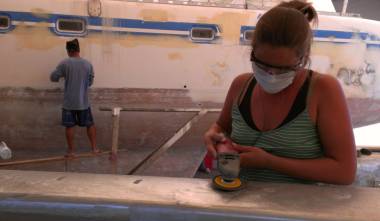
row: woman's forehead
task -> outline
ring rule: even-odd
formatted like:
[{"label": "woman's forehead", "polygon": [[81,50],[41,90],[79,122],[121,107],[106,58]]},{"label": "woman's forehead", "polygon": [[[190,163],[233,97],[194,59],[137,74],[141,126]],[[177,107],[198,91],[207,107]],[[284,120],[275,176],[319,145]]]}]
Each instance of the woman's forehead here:
[{"label": "woman's forehead", "polygon": [[253,52],[255,57],[262,61],[275,66],[290,66],[295,64],[300,61],[298,60],[300,59],[297,55],[295,49],[292,49],[284,47],[277,47],[269,45],[263,44],[255,47],[255,49]]}]

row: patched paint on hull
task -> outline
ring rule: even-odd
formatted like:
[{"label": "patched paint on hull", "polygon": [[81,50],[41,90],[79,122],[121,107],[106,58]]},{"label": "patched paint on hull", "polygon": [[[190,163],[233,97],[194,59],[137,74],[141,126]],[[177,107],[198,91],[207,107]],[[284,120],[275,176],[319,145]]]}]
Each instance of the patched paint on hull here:
[{"label": "patched paint on hull", "polygon": [[[87,12],[87,1],[71,0],[57,0],[54,5],[42,0],[29,1],[30,5],[26,4],[16,6],[13,1],[5,0],[0,3],[2,10],[16,13],[19,19],[15,29],[0,35],[0,39],[3,47],[0,54],[4,62],[0,83],[0,88],[10,87],[17,91],[27,87],[38,90],[54,89],[57,85],[49,82],[49,74],[61,60],[67,56],[64,47],[65,41],[74,37],[61,36],[47,27],[54,25],[54,20],[48,20],[56,16],[69,15],[82,18],[89,23],[88,32],[83,36],[78,36],[81,46],[81,55],[93,63],[95,71],[94,91],[113,91],[129,89],[147,91],[151,90],[180,91],[179,98],[173,100],[183,102],[183,98],[188,104],[211,103],[222,104],[231,81],[239,74],[252,71],[249,59],[250,45],[241,43],[241,30],[242,26],[253,28],[263,11],[257,10],[144,3],[121,1],[107,1],[102,3],[102,18],[90,17]],[[364,19],[321,15],[319,25],[312,51],[312,68],[324,73],[336,76],[345,68],[349,72],[342,81],[342,86],[348,98],[374,101],[379,97],[380,80],[379,82],[380,49],[379,40],[380,23]],[[191,41],[190,28],[203,25],[214,28],[218,36],[214,40],[202,42]],[[366,62],[370,63],[375,71],[365,66]],[[370,118],[356,121],[369,123]],[[376,122],[377,116],[371,116]],[[353,115],[360,114],[354,111]],[[367,39],[361,39],[365,35]]]}]

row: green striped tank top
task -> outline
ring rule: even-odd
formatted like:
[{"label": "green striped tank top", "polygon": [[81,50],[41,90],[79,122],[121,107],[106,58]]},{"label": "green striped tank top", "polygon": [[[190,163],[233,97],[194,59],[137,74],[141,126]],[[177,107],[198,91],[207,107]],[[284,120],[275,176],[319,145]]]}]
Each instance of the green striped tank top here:
[{"label": "green striped tank top", "polygon": [[[309,115],[306,101],[311,77],[311,72],[300,90],[290,112],[284,122],[278,127],[272,130],[263,132],[258,130],[251,119],[247,119],[239,106],[235,103],[232,108],[232,124],[231,139],[236,143],[241,145],[258,147],[274,155],[282,157],[302,159],[309,159],[321,157],[323,153],[316,126],[312,121]],[[269,169],[256,169],[242,168],[240,172],[240,176],[243,180],[254,181],[283,182],[311,183],[308,181],[295,178],[289,176]],[[253,78],[243,99],[242,104],[245,100],[249,101],[256,81]],[[248,110],[249,114],[250,117],[250,110]]]}]

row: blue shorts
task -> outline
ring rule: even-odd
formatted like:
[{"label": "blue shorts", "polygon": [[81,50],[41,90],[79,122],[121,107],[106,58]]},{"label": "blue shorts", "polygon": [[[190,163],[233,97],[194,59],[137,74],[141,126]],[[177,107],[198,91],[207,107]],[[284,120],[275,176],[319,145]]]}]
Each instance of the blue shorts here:
[{"label": "blue shorts", "polygon": [[82,110],[72,110],[62,109],[62,125],[66,127],[72,127],[76,125],[80,126],[81,127],[89,127],[93,125],[94,125],[93,117],[92,116],[91,110],[89,107],[88,109]]}]

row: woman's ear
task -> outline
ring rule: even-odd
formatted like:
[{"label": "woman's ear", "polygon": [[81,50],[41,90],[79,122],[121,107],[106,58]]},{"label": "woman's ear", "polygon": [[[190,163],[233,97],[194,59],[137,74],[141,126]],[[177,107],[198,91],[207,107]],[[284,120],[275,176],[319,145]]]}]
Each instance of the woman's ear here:
[{"label": "woman's ear", "polygon": [[301,59],[301,61],[302,67],[306,67],[307,65],[311,63],[310,56],[310,52],[306,52],[308,53],[305,53]]},{"label": "woman's ear", "polygon": [[304,54],[301,62],[303,66],[304,67],[305,67],[309,64],[310,66],[311,62],[310,56],[311,50],[311,46],[310,44],[307,48],[307,49]]},{"label": "woman's ear", "polygon": [[307,65],[309,58],[308,60],[308,55],[307,57],[306,55],[302,57],[302,62],[301,60],[302,66],[303,67],[305,67]]}]

